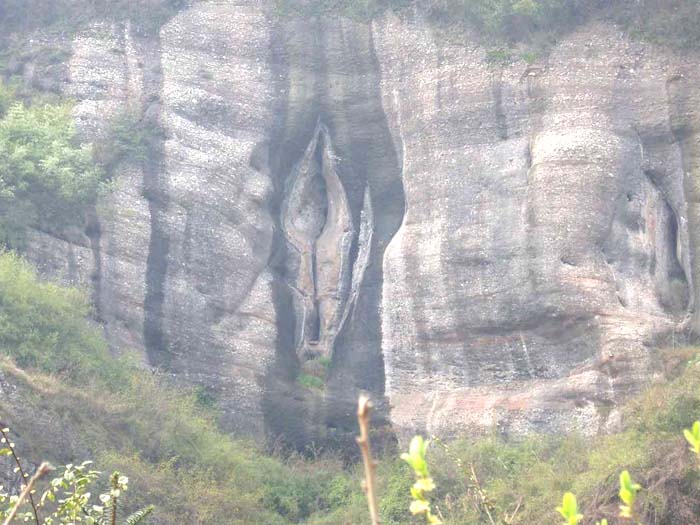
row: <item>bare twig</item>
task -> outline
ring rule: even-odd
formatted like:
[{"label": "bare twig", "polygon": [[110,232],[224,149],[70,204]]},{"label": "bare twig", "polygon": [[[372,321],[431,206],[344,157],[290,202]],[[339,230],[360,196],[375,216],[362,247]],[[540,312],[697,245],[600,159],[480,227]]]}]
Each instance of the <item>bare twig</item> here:
[{"label": "bare twig", "polygon": [[[26,482],[29,477],[28,473],[26,473],[15,450],[14,443],[12,443],[8,434],[10,430],[5,426],[0,424],[0,435],[2,435],[3,444],[4,442],[10,451],[19,472],[22,478],[22,483]],[[30,492],[28,496],[33,512],[36,524],[36,525],[40,525],[40,520],[38,514],[37,507]]]},{"label": "bare twig", "polygon": [[111,480],[112,489],[111,510],[111,525],[116,525],[117,521],[117,511],[118,497],[116,496],[116,492],[118,488],[118,483],[119,475],[117,472],[113,472]]},{"label": "bare twig", "polygon": [[506,511],[504,518],[505,523],[508,525],[512,524],[523,502],[523,498],[521,495],[518,500],[517,504],[513,512],[509,517]]},{"label": "bare twig", "polygon": [[[491,504],[488,496],[482,486],[476,473],[473,463],[469,463],[469,474],[470,485],[468,486],[460,479],[466,493],[470,495],[470,499],[472,499],[475,510],[480,514],[485,514],[491,525],[496,525],[495,521],[491,513]],[[447,445],[437,436],[434,435],[430,438],[443,449],[446,454],[461,471],[466,471],[464,464],[458,456],[454,455]],[[478,498],[471,495],[475,492]],[[513,515],[519,510],[519,505]]]},{"label": "bare twig", "polygon": [[380,525],[380,520],[376,492],[376,462],[372,459],[369,439],[370,413],[372,408],[372,404],[367,396],[361,395],[358,402],[358,419],[360,430],[360,436],[356,438],[361,451],[364,467],[365,478],[363,486],[368,502],[369,509],[372,525]]},{"label": "bare twig", "polygon": [[490,509],[490,505],[488,497],[481,484],[477,476],[473,463],[470,463],[471,480],[481,500],[482,506],[491,524],[495,525],[495,522],[491,514]]},{"label": "bare twig", "polygon": [[[35,483],[42,477],[53,469],[48,462],[43,462],[29,481],[20,494],[18,499],[15,503],[7,517],[3,523],[3,525],[9,525],[15,517],[22,504],[27,497],[32,498],[31,494]],[[35,516],[38,519],[36,512],[36,508],[34,507]]]}]

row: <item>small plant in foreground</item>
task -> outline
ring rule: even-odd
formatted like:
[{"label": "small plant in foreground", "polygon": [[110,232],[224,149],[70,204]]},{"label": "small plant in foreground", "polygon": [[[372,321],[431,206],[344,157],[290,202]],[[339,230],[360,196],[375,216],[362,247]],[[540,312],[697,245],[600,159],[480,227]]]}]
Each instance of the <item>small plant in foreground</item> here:
[{"label": "small plant in foreground", "polygon": [[[93,500],[90,490],[92,485],[99,479],[101,472],[91,469],[92,461],[86,461],[79,465],[70,464],[66,465],[61,475],[50,481],[38,502],[34,498],[36,491],[34,487],[38,480],[53,468],[44,462],[30,479],[15,450],[15,444],[9,440],[9,428],[0,428],[1,442],[6,447],[0,450],[0,456],[11,456],[16,466],[14,471],[21,475],[23,482],[20,495],[9,496],[0,490],[0,517],[4,520],[3,525],[9,525],[15,518],[27,522],[33,522],[37,525],[74,525],[79,522],[88,525],[116,525],[118,516],[118,503],[122,494],[128,487],[128,478],[115,471],[110,478],[110,490]],[[124,525],[141,525],[153,511],[153,506],[149,506],[132,514],[125,519]],[[21,509],[29,503],[29,510]]]},{"label": "small plant in foreground", "polygon": [[[563,497],[562,506],[556,509],[566,521],[563,525],[578,525],[584,518],[583,514],[579,514],[576,496],[570,492],[566,492]],[[596,525],[608,525],[607,518],[600,521],[596,521]]]},{"label": "small plant in foreground", "polygon": [[620,517],[636,521],[638,521],[635,512],[634,506],[638,493],[642,487],[633,481],[628,471],[625,470],[620,473],[620,484],[619,497],[623,503],[620,507]]},{"label": "small plant in foreground", "polygon": [[576,496],[570,492],[564,494],[562,501],[562,505],[556,509],[566,521],[563,525],[577,525],[583,519],[583,515],[578,512],[578,508]]},{"label": "small plant in foreground", "polygon": [[425,440],[422,436],[414,436],[410,444],[409,452],[401,454],[401,458],[409,464],[413,469],[416,477],[416,481],[411,489],[411,495],[413,499],[410,506],[410,510],[412,514],[417,515],[424,514],[429,525],[438,525],[442,523],[440,519],[432,514],[430,502],[427,495],[435,489],[435,484],[429,473],[428,465],[426,459],[426,453],[430,442]]},{"label": "small plant in foreground", "polygon": [[700,461],[700,421],[695,421],[691,429],[684,429],[684,434],[685,438],[690,445],[690,449],[698,458]]}]

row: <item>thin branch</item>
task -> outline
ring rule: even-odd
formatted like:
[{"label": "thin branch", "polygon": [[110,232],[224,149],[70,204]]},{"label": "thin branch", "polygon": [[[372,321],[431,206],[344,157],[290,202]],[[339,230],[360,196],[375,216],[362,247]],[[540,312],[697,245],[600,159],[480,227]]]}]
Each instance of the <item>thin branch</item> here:
[{"label": "thin branch", "polygon": [[[8,434],[9,429],[3,425],[0,425],[0,433],[2,436],[4,443],[6,443],[17,466],[17,468],[22,478],[22,482],[24,482],[30,477],[24,470],[21,464],[20,460],[15,451],[14,443],[12,443]],[[28,496],[32,508],[36,524],[37,525],[41,525],[37,508],[31,493]]]},{"label": "thin branch", "polygon": [[490,504],[487,495],[483,489],[481,484],[477,476],[473,463],[470,463],[471,480],[481,500],[483,508],[491,524],[495,525],[495,522],[491,514],[490,509]]},{"label": "thin branch", "polygon": [[368,397],[364,395],[361,395],[358,402],[358,419],[360,430],[360,436],[356,438],[361,451],[364,467],[365,478],[363,486],[368,502],[369,509],[372,525],[380,525],[380,520],[376,492],[376,462],[372,459],[369,439],[370,413],[373,406]]},{"label": "thin branch", "polygon": [[521,495],[518,500],[517,504],[512,514],[511,514],[509,518],[506,511],[505,515],[504,520],[508,525],[512,524],[515,517],[520,509],[521,506],[523,501],[523,497]]},{"label": "thin branch", "polygon": [[119,475],[117,471],[112,474],[111,481],[112,492],[111,495],[112,497],[110,502],[111,504],[111,525],[116,525],[117,521],[117,506],[118,502],[117,499],[116,492],[118,488],[118,483]]},{"label": "thin branch", "polygon": [[[476,473],[473,463],[469,464],[470,471],[469,475],[471,486],[467,486],[460,476],[460,481],[466,493],[470,495],[475,509],[478,513],[483,515],[485,513],[491,525],[496,525],[490,510],[491,505],[488,496],[482,486]],[[443,449],[446,454],[457,466],[462,471],[466,470],[462,461],[459,457],[453,454],[447,445],[437,436],[434,435],[430,438]],[[478,498],[471,496],[475,491]],[[513,515],[518,512],[519,506]]]},{"label": "thin branch", "polygon": [[[20,494],[18,499],[15,503],[7,517],[3,523],[3,525],[9,525],[15,517],[22,504],[27,497],[32,498],[31,492],[32,492],[34,484],[42,477],[53,469],[48,462],[43,462],[29,481]],[[35,516],[36,518],[36,508],[34,508]]]}]

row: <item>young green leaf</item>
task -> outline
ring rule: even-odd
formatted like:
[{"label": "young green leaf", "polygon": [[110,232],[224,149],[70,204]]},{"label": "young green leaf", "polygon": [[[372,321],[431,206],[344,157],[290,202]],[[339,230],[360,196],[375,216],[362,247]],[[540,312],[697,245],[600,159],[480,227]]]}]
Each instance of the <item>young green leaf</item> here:
[{"label": "young green leaf", "polygon": [[690,445],[690,450],[700,457],[700,421],[695,421],[691,429],[684,429],[684,435],[686,439]]},{"label": "young green leaf", "polygon": [[619,497],[623,503],[620,507],[620,517],[631,519],[634,518],[634,505],[637,495],[637,494],[642,487],[637,483],[633,482],[631,476],[627,470],[621,472],[620,477],[620,484]]},{"label": "young green leaf", "polygon": [[562,505],[556,509],[566,521],[563,525],[576,525],[583,519],[583,515],[578,512],[576,496],[572,492],[568,492],[563,495]]},{"label": "young green leaf", "polygon": [[412,499],[409,510],[414,515],[424,515],[428,525],[441,525],[442,523],[440,519],[432,514],[431,507],[427,494],[435,489],[435,484],[433,480],[430,476],[426,457],[427,449],[429,442],[424,440],[421,436],[415,436],[412,440],[409,447],[409,452],[401,454],[401,458],[409,464],[414,471],[416,480],[410,491]]},{"label": "young green leaf", "polygon": [[400,457],[411,466],[418,477],[428,477],[428,470],[426,456],[429,441],[425,441],[422,436],[414,436],[410,444],[409,453],[403,453]]}]

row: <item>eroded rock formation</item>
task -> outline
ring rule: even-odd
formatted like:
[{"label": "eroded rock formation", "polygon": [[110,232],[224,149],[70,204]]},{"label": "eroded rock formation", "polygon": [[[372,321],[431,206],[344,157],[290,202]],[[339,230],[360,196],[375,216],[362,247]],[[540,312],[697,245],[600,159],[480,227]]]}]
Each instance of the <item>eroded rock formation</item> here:
[{"label": "eroded rock formation", "polygon": [[[653,345],[666,335],[698,327],[700,219],[697,139],[700,128],[699,56],[683,56],[630,39],[612,26],[594,22],[569,35],[533,64],[492,65],[477,42],[449,43],[419,18],[400,20],[391,14],[368,25],[343,19],[275,19],[259,2],[209,2],[199,2],[177,15],[155,36],[141,35],[127,24],[99,24],[75,36],[62,90],[76,99],[75,119],[87,138],[105,133],[111,117],[128,108],[162,129],[162,138],[146,163],[120,165],[113,192],[104,198],[82,242],[37,235],[27,253],[43,270],[92,288],[100,318],[115,352],[136,349],[147,363],[214,392],[229,429],[285,437],[299,447],[311,440],[342,440],[353,431],[353,402],[359,389],[371,392],[400,436],[420,429],[446,435],[459,431],[498,428],[504,432],[579,430],[596,433],[616,423],[616,403],[655,376]],[[315,391],[298,384],[297,377],[322,356],[329,361],[324,387]]]},{"label": "eroded rock formation", "polygon": [[306,151],[290,176],[283,204],[281,224],[291,250],[288,263],[296,277],[291,285],[295,293],[294,312],[297,323],[295,334],[295,345],[299,359],[307,359],[319,355],[327,358],[331,357],[336,337],[346,317],[351,279],[350,250],[356,235],[345,191],[336,169],[336,159],[330,135],[326,127],[320,122]]}]

